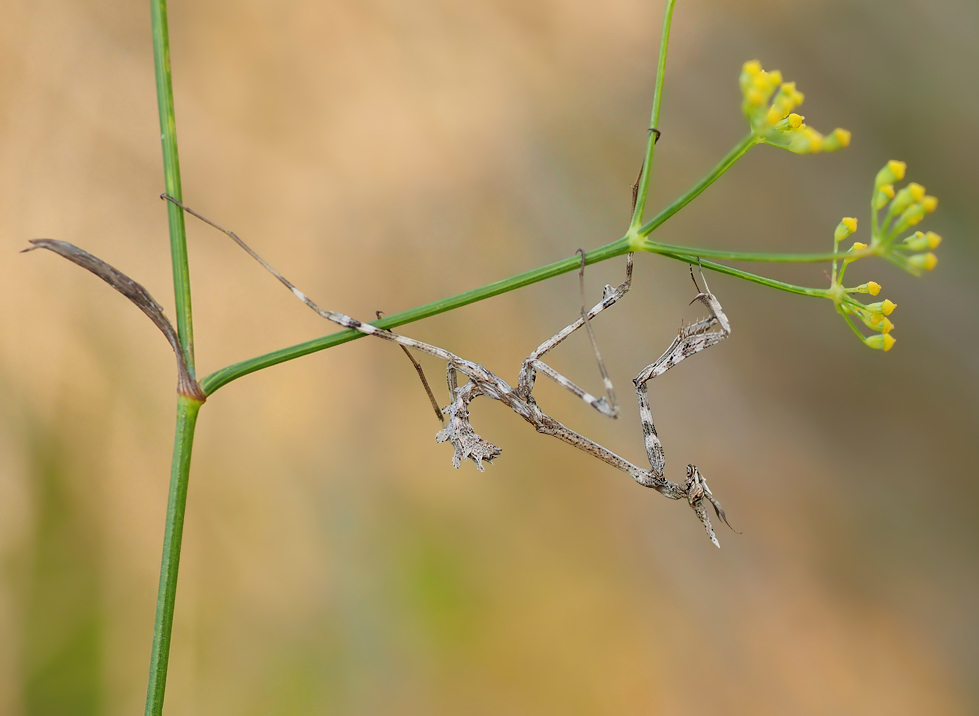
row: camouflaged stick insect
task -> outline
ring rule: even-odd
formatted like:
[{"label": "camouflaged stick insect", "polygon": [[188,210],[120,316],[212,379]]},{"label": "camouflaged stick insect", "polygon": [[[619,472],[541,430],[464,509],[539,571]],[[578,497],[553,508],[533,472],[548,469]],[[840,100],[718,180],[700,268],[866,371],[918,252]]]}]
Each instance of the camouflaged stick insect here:
[{"label": "camouflaged stick insect", "polygon": [[[685,359],[717,343],[730,334],[730,324],[719,303],[706,286],[702,292],[694,279],[698,292],[692,302],[699,301],[709,310],[709,316],[681,329],[671,345],[659,359],[642,370],[634,381],[650,469],[643,469],[588,438],[570,429],[541,410],[532,394],[537,372],[547,376],[605,416],[615,418],[618,412],[611,381],[599,356],[589,321],[624,297],[631,287],[634,254],[627,254],[625,280],[617,287],[605,286],[602,300],[586,312],[583,300],[579,318],[543,343],[524,360],[515,389],[481,364],[460,357],[449,351],[372,325],[338,312],[322,309],[260,256],[233,232],[220,226],[164,193],[163,198],[227,235],[312,310],[322,317],[341,326],[397,343],[404,348],[421,352],[445,361],[451,402],[441,410],[449,422],[436,436],[436,443],[449,442],[454,446],[453,465],[458,469],[467,457],[483,472],[483,461],[490,463],[501,454],[502,449],[480,437],[470,425],[469,403],[481,396],[500,401],[533,426],[540,433],[555,437],[629,474],[638,483],[674,500],[686,499],[715,545],[719,546],[704,503],[710,502],[718,516],[727,523],[724,511],[695,466],[689,464],[682,485],[666,479],[663,447],[657,435],[647,397],[646,383]],[[606,396],[596,398],[543,362],[541,358],[583,326],[589,334],[605,382]],[[582,260],[579,279],[583,299],[584,252],[579,250]],[[459,372],[469,380],[459,386]]]}]

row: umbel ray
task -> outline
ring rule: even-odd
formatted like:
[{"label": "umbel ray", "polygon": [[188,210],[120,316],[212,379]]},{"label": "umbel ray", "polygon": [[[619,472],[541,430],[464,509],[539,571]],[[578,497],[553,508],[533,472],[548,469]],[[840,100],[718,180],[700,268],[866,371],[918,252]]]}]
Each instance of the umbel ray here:
[{"label": "umbel ray", "polygon": [[[690,271],[697,293],[692,302],[702,303],[709,313],[707,317],[682,327],[667,350],[653,363],[645,367],[634,379],[649,469],[641,468],[594,441],[567,427],[544,412],[532,394],[538,372],[545,375],[607,417],[616,418],[619,412],[612,384],[598,351],[589,321],[624,297],[631,287],[634,253],[627,254],[625,280],[617,287],[605,285],[602,300],[589,310],[585,310],[583,276],[585,261],[582,249],[579,276],[581,295],[581,314],[579,318],[540,345],[523,361],[515,388],[481,364],[463,358],[445,349],[365,323],[341,313],[323,309],[275,269],[233,232],[220,226],[169,196],[161,195],[165,199],[227,235],[318,315],[343,327],[397,343],[406,349],[422,352],[445,361],[450,402],[441,411],[449,420],[436,437],[436,443],[450,442],[454,448],[453,464],[457,469],[467,457],[483,472],[483,461],[490,462],[501,454],[502,449],[480,437],[469,423],[469,405],[481,395],[501,402],[533,426],[539,433],[557,438],[632,476],[636,482],[674,500],[686,500],[704,527],[712,543],[719,545],[704,502],[709,502],[719,517],[727,523],[725,513],[695,465],[687,465],[685,481],[677,484],[666,479],[664,450],[656,431],[647,394],[647,383],[689,357],[720,342],[730,334],[730,324],[719,302],[704,283],[703,291]],[[604,381],[606,396],[596,398],[545,363],[540,359],[582,327],[586,329],[595,352]],[[460,386],[459,373],[466,377]]]}]

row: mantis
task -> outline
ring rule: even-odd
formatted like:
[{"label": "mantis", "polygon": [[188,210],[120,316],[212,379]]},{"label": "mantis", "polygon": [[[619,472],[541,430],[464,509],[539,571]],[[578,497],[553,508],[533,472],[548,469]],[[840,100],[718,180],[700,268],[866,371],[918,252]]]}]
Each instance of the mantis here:
[{"label": "mantis", "polygon": [[[403,348],[432,356],[445,362],[450,403],[440,410],[448,421],[436,436],[436,443],[448,442],[454,447],[453,464],[458,469],[467,458],[481,471],[502,453],[502,449],[478,435],[470,423],[470,404],[480,396],[501,402],[534,427],[537,432],[554,437],[628,474],[638,483],[674,500],[686,500],[705,529],[712,543],[719,546],[705,503],[710,503],[718,517],[730,526],[721,506],[696,466],[688,464],[684,482],[673,482],[665,478],[665,453],[654,424],[646,384],[684,360],[718,343],[731,334],[730,323],[717,298],[711,293],[701,271],[704,288],[700,288],[691,268],[691,277],[698,293],[690,303],[698,302],[707,309],[708,316],[681,328],[669,347],[658,359],[641,370],[634,380],[649,469],[641,468],[587,437],[567,427],[543,411],[533,396],[536,377],[541,374],[551,379],[606,417],[617,418],[619,411],[613,386],[597,348],[590,321],[622,299],[632,287],[634,253],[627,253],[624,281],[616,287],[606,285],[600,302],[586,312],[584,298],[584,251],[578,250],[582,258],[579,279],[582,299],[580,317],[540,345],[523,361],[515,388],[480,363],[460,357],[448,350],[364,322],[339,312],[323,309],[275,269],[232,231],[225,229],[164,193],[163,198],[227,235],[308,307],[322,317],[343,327],[399,344]],[[586,329],[597,357],[605,388],[605,396],[595,397],[545,363],[542,358],[582,327]]]}]

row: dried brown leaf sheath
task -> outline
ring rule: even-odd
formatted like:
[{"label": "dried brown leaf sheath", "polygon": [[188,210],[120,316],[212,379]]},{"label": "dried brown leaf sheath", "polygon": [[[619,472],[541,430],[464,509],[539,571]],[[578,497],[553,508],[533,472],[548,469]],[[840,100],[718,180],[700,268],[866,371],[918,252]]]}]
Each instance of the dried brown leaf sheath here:
[{"label": "dried brown leaf sheath", "polygon": [[163,309],[143,286],[97,257],[68,242],[50,239],[32,239],[30,248],[24,249],[22,253],[41,248],[47,249],[90,271],[122,294],[143,311],[162,332],[170,344],[176,356],[178,372],[178,393],[203,402],[206,398],[198,383],[190,375],[175,329],[163,313]]}]

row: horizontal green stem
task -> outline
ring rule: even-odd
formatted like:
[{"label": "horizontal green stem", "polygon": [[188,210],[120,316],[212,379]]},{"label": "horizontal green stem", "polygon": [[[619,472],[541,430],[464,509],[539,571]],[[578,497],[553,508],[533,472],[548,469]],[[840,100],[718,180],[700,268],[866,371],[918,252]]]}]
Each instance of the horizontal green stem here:
[{"label": "horizontal green stem", "polygon": [[871,248],[864,249],[859,251],[840,253],[788,253],[744,252],[703,249],[658,243],[646,239],[637,249],[641,251],[665,255],[678,253],[712,259],[747,262],[782,263],[814,263],[845,259],[858,259],[873,255],[875,251]]},{"label": "horizontal green stem", "polygon": [[[387,316],[370,324],[375,326],[389,329],[443,313],[578,269],[581,263],[580,257],[575,256],[466,292],[405,311]],[[363,337],[362,333],[347,329],[329,335],[279,350],[228,366],[213,373],[201,380],[201,386],[206,395],[210,395],[224,385],[249,373]],[[587,264],[597,263],[629,252],[629,241],[624,238],[587,253],[584,258]]]},{"label": "horizontal green stem", "polygon": [[786,292],[813,297],[827,298],[829,294],[827,289],[804,287],[760,276],[752,273],[709,261],[704,261],[697,255],[662,251],[657,253],[664,256],[693,265],[700,265],[704,268],[720,273],[731,276]]}]

